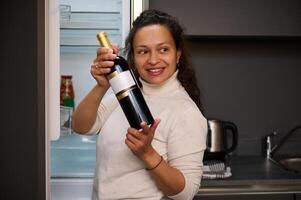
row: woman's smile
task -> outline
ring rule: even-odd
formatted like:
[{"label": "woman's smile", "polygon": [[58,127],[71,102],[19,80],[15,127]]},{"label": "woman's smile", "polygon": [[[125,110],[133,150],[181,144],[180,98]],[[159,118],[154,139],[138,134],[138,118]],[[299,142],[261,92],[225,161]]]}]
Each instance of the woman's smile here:
[{"label": "woman's smile", "polygon": [[145,69],[147,70],[149,75],[152,76],[158,76],[162,74],[164,70],[164,68],[151,68],[149,69]]}]

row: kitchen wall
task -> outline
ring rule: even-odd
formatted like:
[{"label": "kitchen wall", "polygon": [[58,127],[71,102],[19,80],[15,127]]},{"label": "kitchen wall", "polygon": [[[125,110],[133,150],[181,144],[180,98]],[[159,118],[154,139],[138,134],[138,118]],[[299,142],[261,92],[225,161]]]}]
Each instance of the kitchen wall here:
[{"label": "kitchen wall", "polygon": [[[285,133],[295,126],[301,124],[301,40],[277,39],[260,38],[260,39],[248,38],[233,39],[203,38],[196,39],[190,39],[188,43],[193,65],[196,70],[199,86],[202,92],[202,100],[204,105],[206,118],[217,118],[234,122],[238,126],[239,134],[239,145],[236,153],[242,155],[259,155],[261,152],[261,141],[263,136],[270,133],[275,130],[281,134]],[[292,137],[289,144],[292,150],[300,144],[301,140],[301,135],[298,137]]]}]

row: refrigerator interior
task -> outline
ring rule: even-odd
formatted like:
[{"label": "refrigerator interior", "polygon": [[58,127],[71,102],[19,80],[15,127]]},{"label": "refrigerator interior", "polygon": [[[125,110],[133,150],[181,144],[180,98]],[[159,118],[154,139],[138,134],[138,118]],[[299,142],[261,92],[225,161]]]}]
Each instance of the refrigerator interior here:
[{"label": "refrigerator interior", "polygon": [[123,0],[89,0],[85,1],[79,0],[60,0],[60,9],[61,13],[60,20],[60,75],[72,75],[72,80],[75,93],[75,104],[76,106],[96,83],[90,73],[90,68],[96,55],[96,50],[99,46],[96,36],[97,32],[106,31],[112,43],[116,44],[121,47],[123,46],[122,42],[124,41],[126,33],[131,23],[128,18],[127,23],[123,22],[123,15],[128,17],[128,14],[123,6],[127,6],[128,11],[130,8],[128,4]]},{"label": "refrigerator interior", "polygon": [[[71,75],[75,97],[75,108],[89,91],[96,83],[90,73],[90,68],[96,55],[96,49],[100,46],[95,35],[101,31],[106,31],[112,43],[122,47],[130,26],[130,15],[131,5],[130,0],[64,0],[58,0],[57,5],[57,10],[59,10],[59,17],[54,18],[50,9],[49,14],[52,21],[59,20],[59,72],[58,76],[67,75]],[[61,133],[50,142],[50,190],[51,199],[91,199],[92,187],[96,156],[96,140],[97,136],[84,136],[62,128],[60,124]],[[64,118],[66,107],[60,108],[60,122]],[[47,87],[51,87],[53,79],[50,80]],[[69,115],[71,116],[73,110],[71,107]],[[52,132],[56,130],[52,128]]]},{"label": "refrigerator interior", "polygon": [[76,107],[89,91],[97,83],[90,74],[90,68],[96,55],[96,50],[99,46],[96,36],[99,31],[106,31],[112,43],[117,45],[122,48],[126,37],[130,28],[131,20],[136,18],[143,10],[148,8],[148,0],[47,0],[47,6],[45,34],[46,42],[46,61],[45,65],[46,69],[45,92],[46,98],[46,133],[47,137],[46,158],[46,163],[47,169],[46,176],[50,179],[47,188],[51,200],[82,199],[91,199],[93,179],[96,161],[96,135],[92,136],[80,135],[71,131],[71,129],[62,129],[61,123],[66,113],[71,120],[72,109],[60,109],[59,95],[60,89],[60,76],[65,75],[71,75],[73,87],[75,95],[74,102]]}]

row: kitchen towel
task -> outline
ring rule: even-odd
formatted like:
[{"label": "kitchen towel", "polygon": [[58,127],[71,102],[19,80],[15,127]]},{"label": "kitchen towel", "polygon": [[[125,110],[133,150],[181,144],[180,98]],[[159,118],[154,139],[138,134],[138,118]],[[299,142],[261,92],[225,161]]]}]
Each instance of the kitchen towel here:
[{"label": "kitchen towel", "polygon": [[217,161],[212,160],[208,161],[204,161],[203,172],[202,179],[224,179],[232,176],[231,170],[230,166],[226,166],[224,162],[220,161]]}]

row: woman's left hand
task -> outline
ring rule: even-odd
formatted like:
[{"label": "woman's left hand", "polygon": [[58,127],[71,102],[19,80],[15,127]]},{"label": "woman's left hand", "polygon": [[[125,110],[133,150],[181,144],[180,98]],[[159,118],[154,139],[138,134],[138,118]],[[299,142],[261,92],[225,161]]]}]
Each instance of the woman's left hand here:
[{"label": "woman's left hand", "polygon": [[134,128],[129,128],[127,133],[126,136],[125,142],[126,144],[133,153],[142,160],[145,161],[154,154],[155,151],[151,145],[156,129],[161,121],[158,117],[157,119],[155,119],[153,124],[149,127],[145,122],[142,122],[141,125],[142,130],[140,131]]}]

